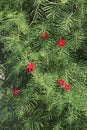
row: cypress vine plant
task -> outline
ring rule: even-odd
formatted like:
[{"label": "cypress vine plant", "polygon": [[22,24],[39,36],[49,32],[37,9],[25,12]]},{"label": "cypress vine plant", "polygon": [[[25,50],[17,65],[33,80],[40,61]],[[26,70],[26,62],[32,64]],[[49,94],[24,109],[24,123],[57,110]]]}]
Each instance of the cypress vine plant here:
[{"label": "cypress vine plant", "polygon": [[86,43],[87,41],[87,29],[86,25],[87,21],[87,8],[86,10],[87,0],[24,0],[1,0],[0,3],[1,7],[0,8],[0,54],[1,56],[0,60],[1,68],[0,75],[5,75],[4,81],[0,88],[1,89],[0,102],[0,129],[3,130],[87,130],[87,51],[86,53],[87,47]]}]

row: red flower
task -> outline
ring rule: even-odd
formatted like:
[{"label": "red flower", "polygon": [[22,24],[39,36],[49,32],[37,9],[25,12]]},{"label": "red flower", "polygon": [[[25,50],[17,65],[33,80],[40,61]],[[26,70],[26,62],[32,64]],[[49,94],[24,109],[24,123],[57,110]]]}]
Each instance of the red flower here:
[{"label": "red flower", "polygon": [[58,80],[57,83],[62,86],[64,85],[65,81],[66,80],[63,80],[62,78]]},{"label": "red flower", "polygon": [[18,96],[18,93],[22,90],[18,90],[15,88],[11,90],[13,91],[12,92],[14,96]]},{"label": "red flower", "polygon": [[34,63],[31,62],[27,64],[27,68],[26,71],[29,72],[34,71],[35,66]]},{"label": "red flower", "polygon": [[57,42],[57,45],[63,47],[61,46],[65,46],[65,40],[61,39],[60,38]]},{"label": "red flower", "polygon": [[67,91],[70,90],[70,84],[64,84],[63,88],[65,88],[63,89]]},{"label": "red flower", "polygon": [[49,35],[48,37],[48,33],[44,32],[42,32],[41,35],[42,39],[46,40],[47,38],[48,40]]}]

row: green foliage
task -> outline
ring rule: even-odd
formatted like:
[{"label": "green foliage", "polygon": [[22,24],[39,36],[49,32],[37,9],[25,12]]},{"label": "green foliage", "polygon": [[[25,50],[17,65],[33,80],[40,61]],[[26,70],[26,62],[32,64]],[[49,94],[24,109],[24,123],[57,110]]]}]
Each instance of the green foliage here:
[{"label": "green foliage", "polygon": [[[82,130],[86,130],[87,128],[87,80],[87,44],[86,46],[87,38],[87,29],[86,25],[87,9],[86,10],[87,0],[69,0],[65,3],[62,3],[61,0],[14,0],[1,0],[0,3],[1,7],[0,8],[0,54],[0,76],[5,78],[0,78],[0,90],[1,88],[0,97],[0,129],[5,130]],[[71,85],[71,89],[67,92],[57,85],[57,81],[61,76],[65,81]],[[26,70],[27,64],[32,61],[35,65],[35,70],[31,73],[27,73]],[[62,48],[56,45],[58,39],[63,38],[66,42],[66,45]],[[18,96],[12,96],[12,88],[23,90]],[[41,32],[46,32],[49,34],[49,38],[44,41],[41,37]]]}]

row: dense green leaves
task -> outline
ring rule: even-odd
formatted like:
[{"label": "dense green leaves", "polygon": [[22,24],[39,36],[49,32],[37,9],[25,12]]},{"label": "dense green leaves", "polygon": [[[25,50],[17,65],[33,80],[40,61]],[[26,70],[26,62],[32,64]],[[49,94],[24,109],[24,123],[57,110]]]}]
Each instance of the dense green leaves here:
[{"label": "dense green leaves", "polygon": [[[0,11],[0,57],[0,90],[1,88],[0,97],[0,128],[3,130],[82,130],[86,130],[87,125],[87,89],[86,91],[87,85],[87,44],[86,46],[87,38],[87,28],[86,26],[87,22],[86,18],[87,12],[86,6],[87,2],[86,0],[75,0],[73,1],[69,0],[65,3],[62,3],[61,0],[24,0],[3,0],[0,1],[1,6]],[[66,83],[71,85],[71,88],[68,92],[64,91],[63,86],[59,86],[56,81],[61,77],[64,79]],[[27,64],[32,61],[35,65],[35,70],[31,73],[26,72]],[[65,40],[65,46],[61,47],[57,46],[57,42],[60,38]],[[15,88],[22,91],[17,96],[13,96],[12,91],[13,88]],[[42,39],[41,34],[42,32],[46,32],[49,36],[47,40]]]}]

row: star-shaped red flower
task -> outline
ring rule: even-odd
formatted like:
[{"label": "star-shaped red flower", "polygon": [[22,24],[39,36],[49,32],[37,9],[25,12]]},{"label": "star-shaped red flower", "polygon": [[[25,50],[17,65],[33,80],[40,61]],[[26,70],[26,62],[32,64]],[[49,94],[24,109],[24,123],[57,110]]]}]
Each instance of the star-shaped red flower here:
[{"label": "star-shaped red flower", "polygon": [[65,46],[65,40],[61,39],[60,38],[57,42],[57,45],[61,47]]},{"label": "star-shaped red flower", "polygon": [[64,87],[65,92],[66,91],[70,90],[70,84],[64,84],[63,89]]},{"label": "star-shaped red flower", "polygon": [[65,82],[65,80],[63,80],[62,78],[57,81],[58,85],[63,86]]},{"label": "star-shaped red flower", "polygon": [[26,71],[29,72],[34,71],[35,67],[34,63],[31,62],[27,64],[27,68]]},{"label": "star-shaped red flower", "polygon": [[18,93],[22,91],[20,90],[18,90],[15,88],[12,89],[12,93],[14,96],[18,96]]}]

